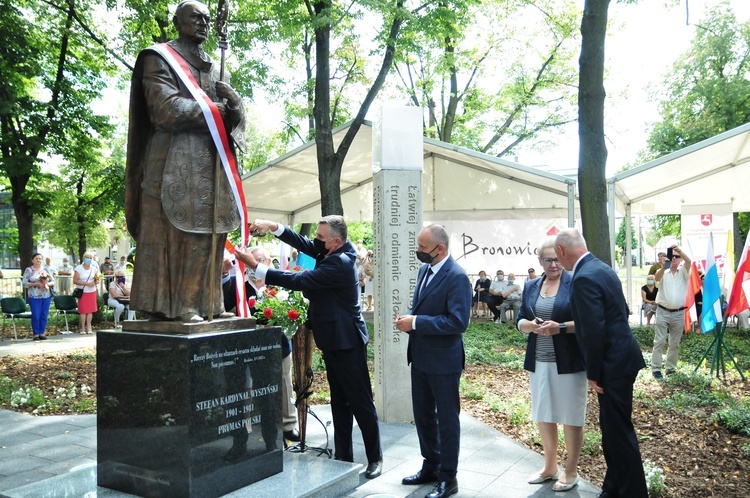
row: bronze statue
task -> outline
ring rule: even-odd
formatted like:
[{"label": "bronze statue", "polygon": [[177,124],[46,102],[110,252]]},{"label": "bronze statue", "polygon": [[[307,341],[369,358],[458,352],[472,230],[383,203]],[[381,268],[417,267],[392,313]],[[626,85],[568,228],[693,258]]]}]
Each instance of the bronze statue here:
[{"label": "bronze statue", "polygon": [[[135,267],[132,288],[131,309],[145,311],[150,319],[199,322],[206,318],[230,316],[224,312],[220,276],[226,234],[239,226],[240,218],[229,183],[222,169],[217,167],[217,150],[209,130],[209,122],[189,86],[191,76],[219,110],[229,139],[232,155],[235,147],[244,151],[245,118],[241,97],[222,79],[223,71],[203,51],[202,44],[208,37],[210,22],[208,7],[197,1],[184,1],[177,6],[173,20],[179,35],[176,40],[144,50],[139,54],[132,77],[126,175],[126,217],[128,229],[137,242],[138,261]],[[211,237],[214,225],[217,236]],[[215,217],[214,202],[218,203]]]}]

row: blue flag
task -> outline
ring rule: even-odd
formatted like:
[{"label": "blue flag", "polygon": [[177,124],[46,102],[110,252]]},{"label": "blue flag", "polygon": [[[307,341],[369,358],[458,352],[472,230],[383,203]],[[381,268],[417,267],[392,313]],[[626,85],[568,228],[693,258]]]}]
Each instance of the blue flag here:
[{"label": "blue flag", "polygon": [[718,271],[714,255],[713,240],[712,234],[710,232],[707,253],[707,259],[706,264],[707,270],[704,278],[703,289],[703,303],[701,325],[703,333],[708,333],[713,332],[717,323],[721,322],[723,318],[721,307],[721,289],[719,280]]}]

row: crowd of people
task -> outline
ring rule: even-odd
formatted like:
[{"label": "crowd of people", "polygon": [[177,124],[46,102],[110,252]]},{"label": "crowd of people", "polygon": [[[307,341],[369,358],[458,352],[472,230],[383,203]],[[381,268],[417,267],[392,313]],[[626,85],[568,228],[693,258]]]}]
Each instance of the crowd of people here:
[{"label": "crowd of people", "polygon": [[[513,319],[509,321],[507,313],[510,309],[514,320],[518,315],[521,307],[523,289],[519,281],[514,273],[509,273],[507,279],[503,270],[497,270],[494,278],[490,280],[484,270],[480,270],[473,286],[472,313],[473,318],[487,317],[498,323],[513,323]],[[528,268],[527,283],[537,278],[534,268]]]}]

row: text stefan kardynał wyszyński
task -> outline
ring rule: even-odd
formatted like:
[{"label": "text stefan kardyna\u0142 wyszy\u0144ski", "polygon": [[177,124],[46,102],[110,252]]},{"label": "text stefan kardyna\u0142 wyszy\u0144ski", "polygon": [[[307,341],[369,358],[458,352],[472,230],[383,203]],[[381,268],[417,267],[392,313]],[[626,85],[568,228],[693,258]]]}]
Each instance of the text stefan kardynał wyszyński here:
[{"label": "text stefan kardyna\u0142 wyszy\u0144ski", "polygon": [[272,384],[274,385],[262,386],[255,389],[245,390],[229,395],[196,402],[195,405],[195,410],[198,411],[206,410],[212,408],[248,400],[252,397],[255,398],[279,392],[279,384]]}]

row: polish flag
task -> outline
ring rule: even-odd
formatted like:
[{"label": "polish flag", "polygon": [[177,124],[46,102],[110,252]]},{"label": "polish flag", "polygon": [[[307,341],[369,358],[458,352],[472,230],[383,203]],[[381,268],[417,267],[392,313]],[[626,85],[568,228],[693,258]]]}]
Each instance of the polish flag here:
[{"label": "polish flag", "polygon": [[692,324],[698,320],[696,304],[695,303],[695,294],[701,290],[702,284],[697,263],[696,261],[693,261],[691,265],[684,305],[686,308],[684,312],[684,320],[685,322],[684,333],[689,333],[692,329]]},{"label": "polish flag", "polygon": [[741,259],[736,272],[731,292],[728,299],[726,315],[729,316],[735,315],[749,308],[750,308],[748,297],[750,296],[750,234],[748,234],[745,245],[742,252]]}]

